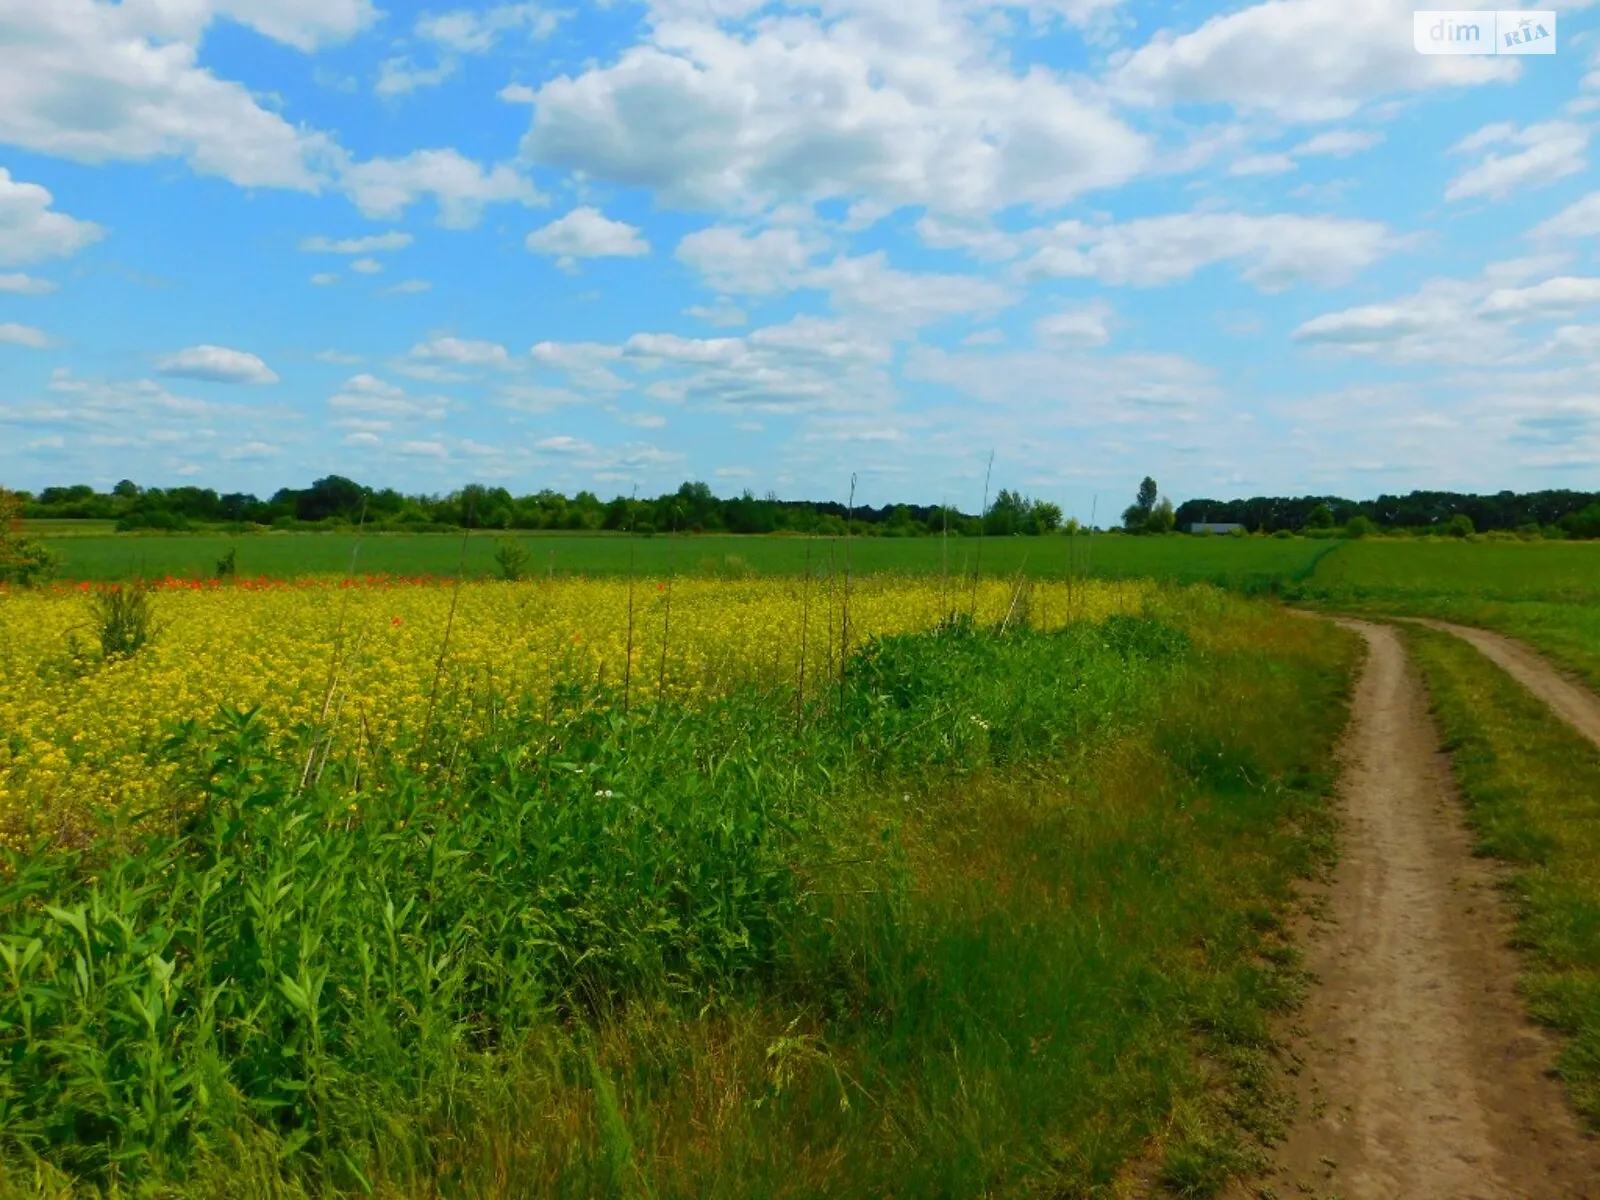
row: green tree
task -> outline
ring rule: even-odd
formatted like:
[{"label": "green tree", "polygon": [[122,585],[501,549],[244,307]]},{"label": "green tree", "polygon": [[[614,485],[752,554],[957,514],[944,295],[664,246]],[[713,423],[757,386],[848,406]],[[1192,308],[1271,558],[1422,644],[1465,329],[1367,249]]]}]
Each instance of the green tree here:
[{"label": "green tree", "polygon": [[1458,514],[1451,518],[1446,528],[1446,532],[1450,537],[1464,538],[1473,534],[1476,530],[1472,521],[1466,514]]},{"label": "green tree", "polygon": [[50,579],[59,568],[59,557],[37,540],[23,535],[21,525],[22,499],[17,493],[0,488],[0,583],[13,583],[25,586]]},{"label": "green tree", "polygon": [[1122,517],[1123,525],[1126,531],[1132,533],[1143,533],[1149,531],[1150,522],[1156,506],[1159,494],[1159,487],[1153,477],[1146,476],[1140,484],[1135,502],[1124,510]]},{"label": "green tree", "polygon": [[1147,512],[1155,507],[1159,493],[1159,487],[1153,477],[1146,476],[1142,481],[1138,491],[1136,504]]},{"label": "green tree", "polygon": [[1308,514],[1306,520],[1306,528],[1323,530],[1333,528],[1335,521],[1332,511],[1328,504],[1324,502],[1316,505]]},{"label": "green tree", "polygon": [[1174,507],[1169,499],[1163,497],[1153,507],[1147,516],[1145,528],[1146,532],[1157,534],[1171,533],[1175,529],[1176,520]]}]

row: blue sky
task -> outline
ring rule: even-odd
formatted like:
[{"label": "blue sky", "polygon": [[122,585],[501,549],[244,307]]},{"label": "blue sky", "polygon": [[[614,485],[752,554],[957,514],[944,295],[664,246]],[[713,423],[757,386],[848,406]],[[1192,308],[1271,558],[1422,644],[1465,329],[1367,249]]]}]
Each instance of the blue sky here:
[{"label": "blue sky", "polygon": [[1240,7],[1109,0],[822,0],[804,5],[715,0],[449,6],[398,0],[0,0],[0,483],[193,484],[265,493],[333,472],[411,491],[447,491],[466,482],[653,494],[689,478],[788,497],[842,498],[856,472],[862,500],[977,503],[991,449],[997,481],[1087,512],[1116,510],[1148,472],[1173,496],[1600,486],[1600,186],[1589,152],[1600,103],[1600,40],[1593,11],[1561,9],[1556,55],[1433,57],[1414,52],[1411,9],[1380,0],[1281,0]]}]

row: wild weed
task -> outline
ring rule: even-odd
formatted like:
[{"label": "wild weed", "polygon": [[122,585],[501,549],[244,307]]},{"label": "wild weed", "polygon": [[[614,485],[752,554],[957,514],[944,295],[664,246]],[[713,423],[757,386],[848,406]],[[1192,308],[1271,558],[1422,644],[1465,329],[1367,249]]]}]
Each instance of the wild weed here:
[{"label": "wild weed", "polygon": [[158,633],[154,599],[150,590],[140,583],[114,584],[91,593],[88,600],[89,622],[97,637],[105,661],[132,656],[145,647]]}]

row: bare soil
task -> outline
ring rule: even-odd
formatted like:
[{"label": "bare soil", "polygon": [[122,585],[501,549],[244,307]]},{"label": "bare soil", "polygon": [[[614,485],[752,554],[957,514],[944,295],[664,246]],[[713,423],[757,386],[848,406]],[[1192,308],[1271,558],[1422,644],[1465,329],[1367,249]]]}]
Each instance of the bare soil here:
[{"label": "bare soil", "polygon": [[1582,683],[1563,674],[1535,651],[1520,641],[1480,628],[1459,625],[1432,619],[1416,618],[1414,622],[1452,634],[1468,642],[1544,702],[1564,720],[1595,744],[1600,745],[1600,698]]},{"label": "bare soil", "polygon": [[1527,1021],[1515,989],[1517,962],[1510,946],[1511,924],[1491,865],[1473,857],[1446,757],[1440,751],[1422,683],[1406,657],[1400,635],[1391,627],[1348,620],[1369,647],[1345,743],[1340,801],[1345,831],[1342,855],[1305,938],[1307,967],[1317,981],[1291,1041],[1299,1119],[1276,1153],[1270,1176],[1234,1190],[1234,1196],[1338,1198],[1342,1200],[1558,1200],[1600,1197],[1600,1145],[1582,1132],[1549,1068],[1552,1050],[1543,1032]]}]

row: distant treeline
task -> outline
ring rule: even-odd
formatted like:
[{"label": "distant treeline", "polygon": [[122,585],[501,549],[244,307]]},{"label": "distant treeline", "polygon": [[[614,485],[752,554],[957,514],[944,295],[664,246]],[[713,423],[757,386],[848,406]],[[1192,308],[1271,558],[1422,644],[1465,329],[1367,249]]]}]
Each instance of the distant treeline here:
[{"label": "distant treeline", "polygon": [[[763,534],[785,532],[842,536],[847,529],[860,536],[994,535],[1046,535],[1064,528],[1061,507],[1003,488],[981,517],[947,507],[904,504],[847,508],[845,503],[779,500],[774,494],[718,498],[704,482],[690,482],[654,499],[619,497],[606,501],[586,490],[569,497],[550,489],[517,497],[504,488],[473,484],[443,495],[409,495],[390,488],[374,489],[340,476],[327,476],[302,489],[283,488],[268,498],[195,487],[145,488],[125,479],[103,494],[86,485],[46,488],[37,494],[19,493],[25,518],[111,520],[122,530],[176,531],[221,525],[292,529],[340,527],[363,522],[373,528],[424,531],[480,529]],[[1552,491],[1482,495],[1429,491],[1357,501],[1334,496],[1266,497],[1228,500],[1192,499],[1177,507],[1174,522],[1179,533],[1198,523],[1241,525],[1252,534],[1310,530],[1332,533],[1355,525],[1376,530],[1514,532],[1589,538],[1600,537],[1600,492]]]},{"label": "distant treeline", "polygon": [[341,476],[328,476],[303,489],[282,488],[266,500],[247,493],[220,493],[204,487],[144,488],[126,479],[104,494],[87,485],[45,488],[36,495],[23,493],[23,516],[33,518],[114,520],[120,530],[181,530],[210,525],[250,525],[288,529],[366,524],[370,527],[411,530],[488,529],[765,534],[780,532],[844,535],[846,527],[863,536],[978,535],[1035,535],[1053,532],[1063,523],[1060,506],[1001,490],[982,519],[948,507],[915,505],[855,506],[834,502],[783,501],[770,494],[760,499],[748,491],[733,498],[718,498],[704,482],[686,482],[674,492],[652,499],[617,497],[608,502],[585,490],[570,498],[552,490],[516,497],[504,488],[473,484],[443,496],[407,495],[393,489],[373,489]]},{"label": "distant treeline", "polygon": [[1355,501],[1333,496],[1263,497],[1230,500],[1194,499],[1179,505],[1176,516],[1178,529],[1186,529],[1193,523],[1241,524],[1251,532],[1297,531],[1318,526],[1327,519],[1318,510],[1325,510],[1333,527],[1344,527],[1359,516],[1381,528],[1417,530],[1446,529],[1459,517],[1466,517],[1474,531],[1560,532],[1575,537],[1600,537],[1600,493],[1551,490],[1520,494],[1507,491],[1486,495],[1420,490],[1404,496],[1383,495],[1373,500]]}]

